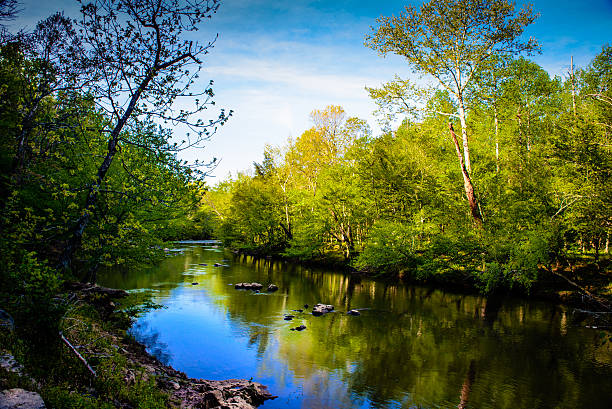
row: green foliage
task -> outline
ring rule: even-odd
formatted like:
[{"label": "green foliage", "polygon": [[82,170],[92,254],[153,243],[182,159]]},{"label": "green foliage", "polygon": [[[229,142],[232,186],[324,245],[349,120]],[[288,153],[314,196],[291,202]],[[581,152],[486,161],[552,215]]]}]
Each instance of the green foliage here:
[{"label": "green foliage", "polygon": [[355,267],[362,269],[370,269],[376,272],[396,274],[401,270],[406,269],[413,272],[416,266],[417,257],[414,247],[418,231],[415,231],[413,225],[408,225],[395,222],[377,221],[372,228],[363,249],[355,261]]},{"label": "green foliage", "polygon": [[110,403],[101,401],[100,399],[85,395],[81,393],[70,391],[69,385],[63,385],[46,388],[42,391],[42,396],[47,406],[54,408],[63,409],[111,409],[115,406]]},{"label": "green foliage", "polygon": [[378,89],[367,89],[378,104],[386,125],[391,126],[390,120],[404,113],[407,117],[396,130],[376,137],[332,137],[346,131],[342,109],[330,107],[325,111],[315,111],[316,125],[283,148],[265,148],[264,161],[256,166],[255,176],[243,175],[212,190],[207,208],[220,212],[222,235],[230,245],[269,247],[273,236],[283,255],[303,260],[342,258],[354,267],[374,273],[400,276],[418,280],[473,286],[486,293],[511,289],[527,292],[548,279],[549,270],[565,266],[577,251],[601,253],[609,242],[612,212],[611,157],[608,140],[612,106],[608,101],[609,46],[579,75],[577,113],[572,112],[571,86],[557,78],[551,78],[540,66],[528,60],[498,56],[484,64],[467,92],[466,128],[470,137],[473,165],[470,175],[484,220],[482,228],[475,229],[467,204],[455,148],[448,132],[448,115],[459,108],[451,92],[421,88],[398,78]]}]

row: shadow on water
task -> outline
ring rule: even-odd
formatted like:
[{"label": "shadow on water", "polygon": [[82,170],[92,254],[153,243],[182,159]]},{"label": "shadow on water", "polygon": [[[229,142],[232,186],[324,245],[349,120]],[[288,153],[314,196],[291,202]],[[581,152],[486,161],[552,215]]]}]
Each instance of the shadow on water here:
[{"label": "shadow on water", "polygon": [[[187,249],[150,270],[108,273],[103,278],[103,285],[141,291],[152,290],[156,302],[166,305],[167,309],[152,311],[140,318],[135,327],[150,351],[191,376],[215,379],[252,378],[267,385],[280,398],[264,403],[264,408],[400,408],[612,408],[612,353],[610,345],[600,345],[597,331],[571,324],[571,311],[561,306],[493,296],[485,297],[453,293],[425,287],[397,285],[265,259],[233,255],[216,248],[181,244]],[[271,294],[234,289],[233,284],[241,282],[275,283],[280,289]],[[315,318],[304,305],[333,304],[334,312]],[[358,308],[360,316],[348,316],[346,311]],[[305,331],[290,331],[300,325],[306,325]],[[283,320],[286,314],[294,315],[291,320]],[[230,266],[214,267],[215,262]]]}]

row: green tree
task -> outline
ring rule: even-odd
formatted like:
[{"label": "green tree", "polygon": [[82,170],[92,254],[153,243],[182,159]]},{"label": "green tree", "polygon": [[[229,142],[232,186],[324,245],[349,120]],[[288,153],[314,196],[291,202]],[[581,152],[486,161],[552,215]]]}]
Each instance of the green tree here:
[{"label": "green tree", "polygon": [[[108,132],[107,149],[90,185],[80,215],[74,224],[63,250],[59,264],[63,270],[69,269],[91,219],[99,204],[101,188],[121,145],[133,145],[152,150],[154,154],[162,155],[166,152],[175,152],[181,148],[198,146],[214,132],[216,126],[225,122],[227,117],[223,109],[217,119],[205,122],[201,119],[193,119],[192,115],[204,111],[212,102],[213,91],[210,85],[197,94],[189,93],[189,88],[197,77],[201,62],[200,58],[208,53],[213,43],[202,45],[183,38],[184,33],[196,30],[201,22],[215,13],[219,5],[217,0],[184,3],[178,0],[137,1],[133,0],[97,0],[92,3],[85,4],[81,9],[82,17],[78,24],[82,39],[83,56],[82,63],[87,69],[88,85],[85,89],[108,118],[107,128],[98,130]],[[171,133],[163,133],[164,143],[151,146],[129,137],[135,133],[130,131],[141,124],[155,120],[182,124],[194,132],[193,136],[188,135],[181,144],[171,142]],[[195,101],[195,108],[176,111],[172,105],[183,96]]]},{"label": "green tree", "polygon": [[[481,220],[470,176],[471,164],[466,121],[466,90],[474,76],[494,54],[510,54],[535,50],[537,45],[534,39],[524,42],[520,39],[525,27],[533,22],[537,16],[533,14],[530,5],[515,14],[514,5],[504,0],[489,1],[477,0],[464,1],[452,0],[433,0],[422,5],[418,10],[412,7],[406,7],[405,12],[396,17],[380,17],[377,21],[379,25],[366,39],[366,45],[382,54],[393,53],[404,57],[416,71],[430,75],[457,100],[458,113],[462,130],[462,152],[457,150],[458,157],[464,177],[464,186],[474,220],[478,224]],[[451,128],[451,136],[455,135]]]}]

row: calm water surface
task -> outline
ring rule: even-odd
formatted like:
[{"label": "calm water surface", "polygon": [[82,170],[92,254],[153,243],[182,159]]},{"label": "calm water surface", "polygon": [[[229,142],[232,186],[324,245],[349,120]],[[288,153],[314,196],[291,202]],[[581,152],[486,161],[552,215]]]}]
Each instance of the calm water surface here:
[{"label": "calm water surface", "polygon": [[[102,285],[130,290],[153,292],[155,301],[167,308],[148,312],[138,320],[133,329],[136,338],[147,345],[149,351],[191,377],[211,379],[250,378],[266,385],[278,398],[262,405],[269,408],[612,408],[612,347],[599,345],[599,331],[575,322],[571,308],[513,299],[496,300],[412,286],[394,285],[276,262],[237,257],[212,245],[182,243],[175,253],[155,268],[139,271],[105,273],[100,280]],[[234,289],[233,283],[255,281],[263,284],[274,283],[281,289],[270,295]],[[318,302],[335,305],[336,312],[320,317],[292,311]],[[363,309],[360,316],[347,316],[346,310]],[[302,324],[308,328],[300,333],[289,329]],[[282,320],[285,314],[296,315],[292,321]],[[213,267],[215,262],[224,263],[228,267]]]}]

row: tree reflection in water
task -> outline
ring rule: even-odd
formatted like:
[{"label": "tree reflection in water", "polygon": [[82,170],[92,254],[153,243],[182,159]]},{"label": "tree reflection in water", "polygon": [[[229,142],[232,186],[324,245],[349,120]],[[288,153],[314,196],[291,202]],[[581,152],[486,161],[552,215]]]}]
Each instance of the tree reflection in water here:
[{"label": "tree reflection in water", "polygon": [[[237,377],[254,379],[267,385],[280,398],[264,404],[264,408],[415,408],[450,407],[492,409],[547,407],[612,408],[612,393],[608,380],[612,378],[612,355],[610,346],[600,346],[596,332],[570,323],[571,312],[565,307],[523,300],[456,293],[420,286],[406,286],[268,260],[241,256],[227,262],[231,267],[213,267],[215,263],[232,257],[216,249],[193,248],[183,254],[166,260],[156,270],[110,275],[102,284],[122,288],[156,288],[154,301],[169,307],[142,317],[133,331],[135,336],[157,357],[194,377],[217,379]],[[280,290],[269,294],[234,289],[233,284],[240,282],[275,283]],[[320,317],[312,317],[309,310],[293,311],[315,303],[333,304],[336,311]],[[345,312],[353,308],[362,310],[359,317],[348,316]],[[289,329],[303,324],[308,328],[300,333]],[[282,320],[287,313],[296,316],[292,321]]]}]

